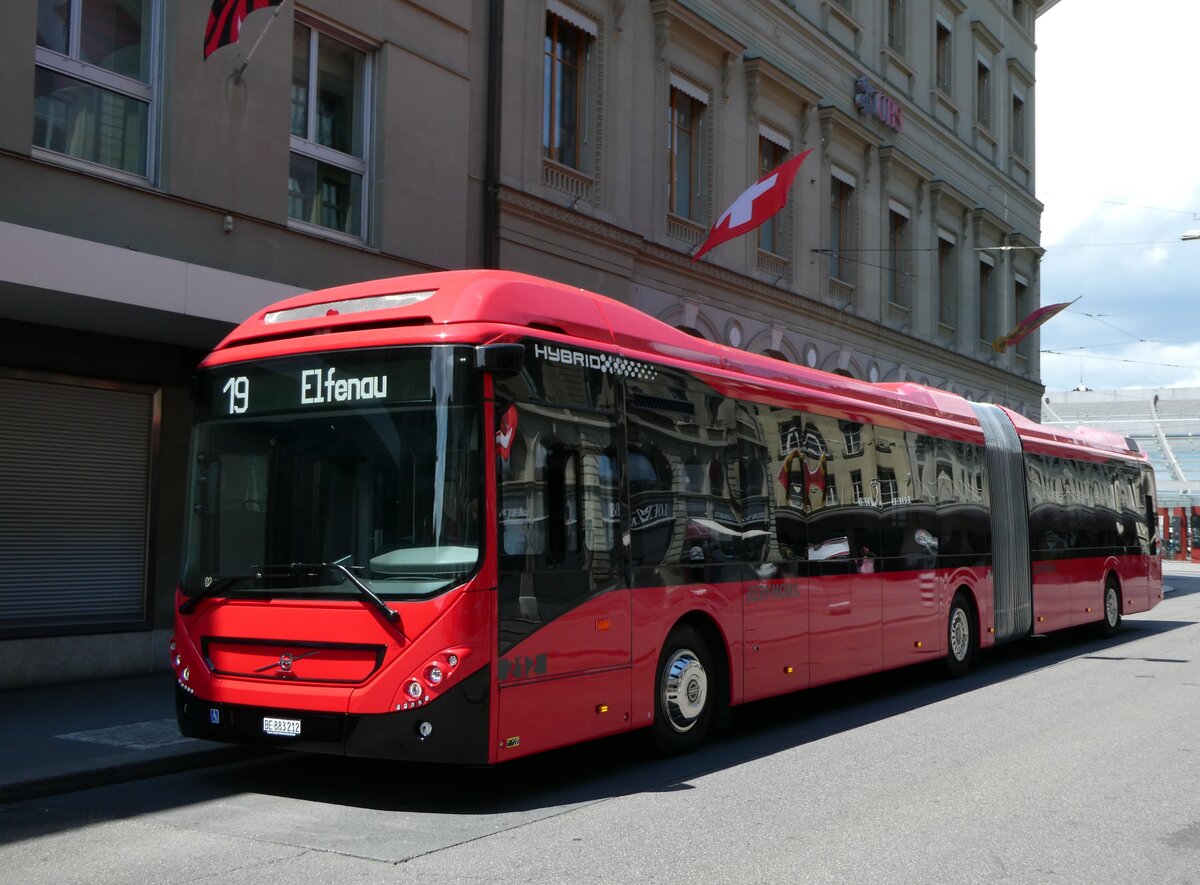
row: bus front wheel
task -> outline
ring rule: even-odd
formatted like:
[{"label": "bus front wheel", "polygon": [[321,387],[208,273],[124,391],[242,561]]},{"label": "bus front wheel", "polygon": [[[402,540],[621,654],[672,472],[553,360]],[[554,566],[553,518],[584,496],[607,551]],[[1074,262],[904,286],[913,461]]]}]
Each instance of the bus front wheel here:
[{"label": "bus front wheel", "polygon": [[704,741],[712,723],[713,713],[714,686],[709,683],[716,672],[707,642],[694,627],[685,624],[674,629],[668,637],[659,658],[656,680],[653,736],[658,749],[670,755],[694,750]]},{"label": "bus front wheel", "polygon": [[970,605],[966,600],[964,594],[960,592],[954,598],[950,608],[948,620],[946,665],[949,675],[954,678],[962,677],[969,671],[978,649],[978,638],[977,629]]}]

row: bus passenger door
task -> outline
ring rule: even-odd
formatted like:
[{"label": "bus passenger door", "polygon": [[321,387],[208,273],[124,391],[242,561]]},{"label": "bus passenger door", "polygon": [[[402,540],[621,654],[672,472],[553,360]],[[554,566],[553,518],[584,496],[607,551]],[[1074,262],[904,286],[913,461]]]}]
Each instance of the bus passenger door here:
[{"label": "bus passenger door", "polygon": [[809,684],[809,634],[808,579],[803,567],[807,551],[806,515],[803,504],[802,414],[739,402],[738,411],[740,496],[743,515],[745,562],[743,593],[744,668],[743,689],[746,701],[806,688]]},{"label": "bus passenger door", "polygon": [[[872,426],[814,416],[806,426],[805,505],[807,509],[811,683],[816,685],[877,671],[882,668],[882,595],[879,557],[880,495]],[[811,457],[818,449],[818,439],[821,457]]]},{"label": "bus passenger door", "polygon": [[939,577],[937,569],[938,529],[936,481],[937,440],[910,432],[876,427],[876,448],[880,486],[880,552],[883,616],[883,666],[888,668],[916,662],[942,653],[943,624],[941,615]]},{"label": "bus passenger door", "polygon": [[[495,675],[500,761],[629,729],[630,724],[631,601],[619,566],[619,503],[610,384],[606,378],[589,378],[584,366],[547,367],[498,384],[498,438],[498,512],[497,665]],[[550,405],[545,400],[574,400],[591,398],[587,410]],[[515,402],[500,400],[501,391],[522,394]],[[536,390],[519,390],[524,383]]]}]

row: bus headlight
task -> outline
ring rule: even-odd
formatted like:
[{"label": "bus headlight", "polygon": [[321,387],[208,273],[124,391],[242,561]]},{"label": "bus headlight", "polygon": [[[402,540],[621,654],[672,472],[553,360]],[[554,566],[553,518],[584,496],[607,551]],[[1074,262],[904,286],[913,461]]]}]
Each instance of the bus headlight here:
[{"label": "bus headlight", "polygon": [[420,683],[413,679],[406,687],[406,691],[409,696],[414,699],[420,699],[424,693],[424,690]]}]

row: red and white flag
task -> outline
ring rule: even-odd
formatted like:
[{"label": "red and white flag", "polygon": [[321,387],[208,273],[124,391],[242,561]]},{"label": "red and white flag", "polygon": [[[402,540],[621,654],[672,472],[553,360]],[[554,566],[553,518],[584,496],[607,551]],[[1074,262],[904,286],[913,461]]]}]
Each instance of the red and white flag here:
[{"label": "red and white flag", "polygon": [[205,61],[214,52],[223,46],[235,43],[239,40],[241,27],[244,20],[250,13],[263,8],[279,6],[282,0],[213,0],[212,6],[205,30],[203,56]]},{"label": "red and white flag", "polygon": [[745,191],[725,210],[691,259],[695,261],[712,248],[758,227],[775,215],[785,206],[791,186],[800,166],[812,149],[810,148],[786,161],[774,170],[765,175]]},{"label": "red and white flag", "polygon": [[1035,310],[1022,319],[1008,334],[996,338],[992,344],[994,350],[999,353],[1003,353],[1026,337],[1050,319],[1080,299],[1076,298],[1072,301],[1044,306]]}]

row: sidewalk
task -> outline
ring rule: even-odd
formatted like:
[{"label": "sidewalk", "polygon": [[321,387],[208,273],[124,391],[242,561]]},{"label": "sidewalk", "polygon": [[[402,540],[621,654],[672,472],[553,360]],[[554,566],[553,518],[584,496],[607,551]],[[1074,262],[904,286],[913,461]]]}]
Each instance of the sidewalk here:
[{"label": "sidewalk", "polygon": [[1170,575],[1189,576],[1200,576],[1200,562],[1185,561],[1163,560],[1164,583],[1167,583]]},{"label": "sidewalk", "polygon": [[37,687],[0,692],[0,803],[4,803],[247,758],[263,751],[181,737],[175,722],[173,674],[166,672],[92,682]]}]

